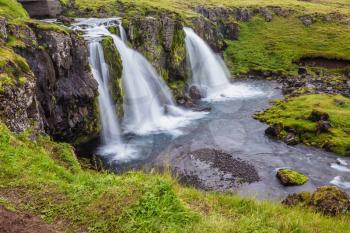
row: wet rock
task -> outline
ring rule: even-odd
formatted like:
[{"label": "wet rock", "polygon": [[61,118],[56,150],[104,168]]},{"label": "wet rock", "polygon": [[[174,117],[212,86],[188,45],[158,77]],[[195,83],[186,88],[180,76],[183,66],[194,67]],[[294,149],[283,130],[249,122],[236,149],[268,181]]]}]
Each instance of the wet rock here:
[{"label": "wet rock", "polygon": [[301,193],[296,193],[288,195],[282,202],[282,204],[289,206],[305,205],[309,204],[311,197],[311,193],[309,192],[299,192]]},{"label": "wet rock", "polygon": [[312,194],[310,202],[310,206],[314,208],[317,211],[326,214],[330,215],[334,215],[341,214],[349,212],[350,208],[350,203],[348,195],[342,190],[340,188],[333,186],[323,186],[318,188],[317,189],[313,194]]},{"label": "wet rock", "polygon": [[74,24],[74,19],[72,18],[70,18],[62,15],[58,17],[57,21],[62,23],[63,25],[68,26],[70,26],[73,22]]},{"label": "wet rock", "polygon": [[307,15],[303,16],[299,17],[299,18],[302,22],[304,25],[305,26],[310,26],[314,21],[313,17],[309,15]]},{"label": "wet rock", "polygon": [[299,142],[299,138],[294,134],[296,133],[291,132],[290,131],[284,139],[284,142],[289,145],[297,145]]},{"label": "wet rock", "polygon": [[272,126],[270,126],[265,130],[265,134],[268,136],[272,137],[273,138],[277,138],[282,130],[283,130],[283,126],[280,124],[276,124]]},{"label": "wet rock", "polygon": [[283,185],[288,186],[302,185],[306,183],[308,181],[308,177],[303,174],[293,170],[289,169],[279,169],[276,175],[277,177]]},{"label": "wet rock", "polygon": [[198,100],[204,97],[201,90],[196,86],[191,86],[189,90],[189,97],[190,95],[191,99],[196,100]]},{"label": "wet rock", "polygon": [[329,119],[329,115],[328,113],[319,111],[314,109],[311,113],[309,117],[308,116],[308,120],[315,122],[322,121],[328,121]]},{"label": "wet rock", "polygon": [[319,135],[319,134],[329,132],[329,129],[333,126],[331,126],[330,122],[321,120],[322,121],[318,121],[317,124],[317,129],[316,134]]}]

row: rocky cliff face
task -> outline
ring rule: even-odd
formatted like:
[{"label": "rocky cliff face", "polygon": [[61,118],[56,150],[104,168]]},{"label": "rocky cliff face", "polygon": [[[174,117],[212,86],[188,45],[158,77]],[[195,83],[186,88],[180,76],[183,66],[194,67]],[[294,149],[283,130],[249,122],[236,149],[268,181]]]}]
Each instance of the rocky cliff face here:
[{"label": "rocky cliff face", "polygon": [[[96,105],[97,90],[98,86],[91,74],[88,62],[88,51],[84,40],[75,33],[54,28],[42,28],[39,24],[31,23],[27,26],[7,25],[6,30],[9,36],[16,39],[21,46],[15,46],[14,50],[24,58],[26,59],[30,69],[26,75],[27,79],[23,86],[15,85],[7,85],[4,92],[0,95],[5,102],[0,106],[6,106],[0,109],[1,114],[6,115],[9,122],[8,123],[12,129],[19,132],[24,130],[29,127],[30,119],[35,119],[46,133],[50,135],[57,140],[78,143],[98,135],[99,128],[98,117],[98,109]],[[19,119],[10,117],[11,113],[21,118]]]}]

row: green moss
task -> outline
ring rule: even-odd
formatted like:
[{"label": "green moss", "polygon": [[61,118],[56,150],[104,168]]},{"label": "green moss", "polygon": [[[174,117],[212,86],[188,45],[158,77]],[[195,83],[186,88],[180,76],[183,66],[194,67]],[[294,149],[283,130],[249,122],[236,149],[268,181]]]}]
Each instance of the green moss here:
[{"label": "green moss", "polygon": [[123,69],[122,65],[122,61],[119,53],[117,49],[114,44],[112,37],[104,37],[101,43],[104,51],[105,60],[109,67],[109,75],[110,81],[112,85],[110,85],[110,91],[115,102],[116,102],[118,115],[121,117],[123,116],[123,94],[122,73]]},{"label": "green moss", "polygon": [[280,169],[279,171],[278,169],[277,175],[281,181],[284,185],[301,185],[305,184],[308,180],[308,177],[303,174],[293,170],[289,169]]},{"label": "green moss", "polygon": [[[285,128],[291,128],[295,130],[301,141],[307,145],[310,145],[320,147],[342,155],[350,156],[350,136],[345,130],[350,128],[350,102],[348,98],[338,95],[314,94],[316,95],[309,95],[292,98],[285,101],[280,101],[263,113],[257,114],[257,118],[270,125],[281,124]],[[317,134],[317,122],[308,119],[314,110],[321,112],[329,113],[329,121],[332,127],[328,132]],[[337,100],[344,101],[345,104],[340,105],[336,104]]]},{"label": "green moss", "polygon": [[286,208],[280,205],[264,201],[258,202],[251,199],[245,199],[233,194],[203,192],[194,189],[181,187],[167,174],[147,174],[140,172],[131,172],[120,175],[116,175],[105,172],[101,173],[81,169],[70,147],[66,144],[58,144],[45,137],[33,141],[28,139],[28,135],[16,135],[10,132],[4,125],[0,123],[0,204],[11,207],[17,211],[30,212],[43,218],[46,222],[51,223],[64,231],[73,232],[83,229],[93,232],[237,232],[346,232],[348,228],[349,216],[334,218],[323,217],[308,210]]},{"label": "green moss", "polygon": [[2,92],[4,87],[9,85],[13,85],[17,84],[21,85],[25,84],[26,80],[25,76],[30,75],[30,70],[29,66],[24,58],[17,54],[11,49],[4,48],[0,48],[0,72],[0,86],[0,91]]}]

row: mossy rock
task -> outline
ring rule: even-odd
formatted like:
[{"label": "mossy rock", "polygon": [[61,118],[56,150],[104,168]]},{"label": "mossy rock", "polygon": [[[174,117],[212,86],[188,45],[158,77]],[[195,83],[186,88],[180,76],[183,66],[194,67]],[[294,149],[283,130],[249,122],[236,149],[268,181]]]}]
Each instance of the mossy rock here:
[{"label": "mossy rock", "polygon": [[114,44],[112,37],[108,36],[104,37],[101,43],[104,51],[105,59],[106,63],[108,64],[109,70],[110,92],[112,95],[113,99],[117,105],[117,113],[119,117],[123,117],[123,92],[122,77],[122,73],[123,69],[122,62],[120,55],[117,49]]},{"label": "mossy rock", "polygon": [[304,206],[309,204],[310,202],[311,197],[311,193],[309,192],[303,191],[305,192],[296,193],[288,195],[287,198],[282,201],[282,204],[289,206]]},{"label": "mossy rock", "polygon": [[310,202],[310,206],[317,210],[315,211],[321,212],[328,215],[336,215],[340,214],[347,213],[350,211],[350,203],[348,195],[342,190],[340,188],[333,186],[323,186],[318,188],[317,189],[313,194],[312,194]]},{"label": "mossy rock", "polygon": [[277,171],[277,176],[282,184],[286,186],[302,185],[306,183],[308,181],[308,177],[303,174],[293,170],[289,169],[281,169]]}]

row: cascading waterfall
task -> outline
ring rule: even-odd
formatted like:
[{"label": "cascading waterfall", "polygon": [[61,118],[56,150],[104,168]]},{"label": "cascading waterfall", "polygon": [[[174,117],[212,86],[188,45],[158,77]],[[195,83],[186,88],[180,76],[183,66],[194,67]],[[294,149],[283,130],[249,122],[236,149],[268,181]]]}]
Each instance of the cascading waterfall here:
[{"label": "cascading waterfall", "polygon": [[201,38],[190,28],[184,28],[186,36],[185,41],[188,59],[192,74],[192,84],[198,87],[201,91],[203,95],[205,95],[207,100],[222,100],[227,98],[240,97],[247,97],[256,95],[261,93],[260,91],[254,90],[245,85],[239,84],[232,85],[229,80],[230,80],[231,75],[220,56],[215,54],[202,38]]},{"label": "cascading waterfall", "polygon": [[126,162],[136,158],[136,151],[132,146],[125,144],[121,138],[121,133],[118,120],[116,113],[116,108],[114,104],[108,87],[109,83],[109,69],[105,59],[103,49],[100,41],[103,35],[105,35],[105,27],[113,25],[119,22],[118,19],[113,18],[111,19],[89,19],[73,25],[73,29],[79,29],[85,31],[85,37],[89,44],[89,60],[91,67],[93,76],[98,83],[99,89],[99,97],[98,97],[100,112],[99,110],[102,129],[101,137],[102,145],[99,149],[99,154],[105,156],[112,157],[113,160],[121,162]]},{"label": "cascading waterfall", "polygon": [[[80,29],[84,25],[90,26],[86,36],[109,36],[113,38],[114,43],[120,54],[123,66],[123,71],[124,107],[124,114],[123,127],[126,132],[132,132],[141,135],[157,132],[167,131],[169,133],[177,134],[180,132],[176,129],[189,123],[194,118],[202,117],[204,113],[195,113],[191,111],[182,110],[175,105],[172,95],[169,89],[162,78],[157,73],[150,63],[137,51],[128,47],[126,33],[119,20],[115,18],[110,19],[90,19],[80,23]],[[116,21],[120,31],[121,38],[113,34],[108,31],[108,26],[114,25]]]},{"label": "cascading waterfall", "polygon": [[122,41],[126,43],[127,41],[127,36],[126,32],[121,23],[120,22],[118,27],[119,29],[120,37],[122,40]]},{"label": "cascading waterfall", "polygon": [[120,135],[120,131],[118,121],[116,114],[116,109],[114,105],[108,88],[109,82],[109,75],[108,66],[105,61],[102,45],[97,41],[91,41],[89,44],[89,50],[90,54],[89,61],[91,65],[93,76],[98,83],[99,87],[99,96],[98,98],[100,110],[100,118],[102,129],[102,141],[104,145],[112,143],[121,143]]}]

